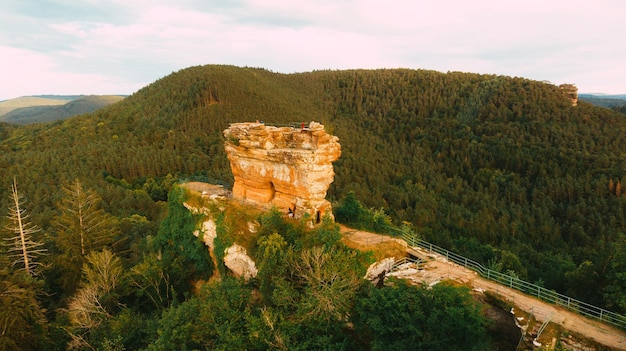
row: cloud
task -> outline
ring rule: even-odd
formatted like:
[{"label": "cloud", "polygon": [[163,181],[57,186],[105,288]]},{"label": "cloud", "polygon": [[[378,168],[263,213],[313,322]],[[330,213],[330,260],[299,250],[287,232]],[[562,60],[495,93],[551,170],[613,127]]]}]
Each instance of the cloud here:
[{"label": "cloud", "polygon": [[115,76],[92,73],[78,73],[64,70],[48,57],[40,53],[22,49],[0,46],[0,68],[3,82],[0,86],[0,100],[23,96],[49,94],[69,95],[80,94],[125,94],[136,91],[144,85],[126,81],[126,80]]},{"label": "cloud", "polygon": [[[23,77],[29,88],[68,90],[86,88],[108,90],[117,83],[121,93],[128,93],[174,71],[193,65],[216,63],[263,67],[280,72],[298,72],[319,69],[376,68],[403,67],[511,75],[540,80],[577,83],[582,90],[607,91],[604,87],[626,91],[625,49],[620,37],[626,30],[626,23],[620,19],[626,11],[626,4],[616,0],[599,1],[592,4],[581,0],[508,2],[492,0],[471,2],[454,0],[429,1],[397,0],[385,3],[371,0],[320,0],[313,2],[298,2],[279,0],[246,0],[232,1],[210,0],[119,0],[107,1],[43,0],[35,6],[32,2],[10,1],[0,16],[0,46],[16,58],[9,62],[13,76],[35,72],[46,80]],[[11,98],[10,90],[3,87],[0,98]]]}]

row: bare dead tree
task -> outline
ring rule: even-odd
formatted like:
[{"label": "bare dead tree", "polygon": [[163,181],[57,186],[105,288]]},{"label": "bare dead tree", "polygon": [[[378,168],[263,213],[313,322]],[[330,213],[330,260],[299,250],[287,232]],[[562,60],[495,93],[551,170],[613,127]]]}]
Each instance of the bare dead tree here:
[{"label": "bare dead tree", "polygon": [[72,341],[69,346],[70,349],[88,347],[94,349],[87,341],[86,336],[108,319],[113,317],[108,310],[107,305],[103,300],[106,295],[112,292],[118,287],[125,274],[122,264],[120,259],[113,254],[110,250],[106,249],[100,252],[94,251],[90,252],[87,256],[85,265],[83,267],[83,276],[84,280],[81,287],[72,298],[68,301],[67,313],[72,326],[65,329],[72,338]]},{"label": "bare dead tree", "polygon": [[9,224],[5,228],[14,235],[5,239],[7,246],[8,256],[13,259],[13,265],[19,265],[31,275],[35,275],[36,271],[35,269],[39,263],[36,259],[40,256],[46,253],[42,243],[34,240],[32,235],[40,231],[35,225],[30,222],[26,213],[24,205],[25,201],[18,191],[16,179],[14,179],[12,184],[11,199],[11,204],[8,211]]}]

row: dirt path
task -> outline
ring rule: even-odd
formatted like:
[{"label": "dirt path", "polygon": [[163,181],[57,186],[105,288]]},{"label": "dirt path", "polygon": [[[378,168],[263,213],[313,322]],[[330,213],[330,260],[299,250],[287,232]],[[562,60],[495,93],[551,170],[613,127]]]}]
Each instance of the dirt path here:
[{"label": "dirt path", "polygon": [[[428,258],[422,270],[401,277],[417,282],[425,282],[429,284],[448,279],[453,280],[468,286],[477,291],[488,291],[496,294],[507,300],[517,308],[534,315],[537,321],[541,323],[551,316],[550,321],[559,325],[564,329],[581,335],[603,345],[619,350],[626,350],[626,333],[620,330],[591,319],[587,318],[558,306],[550,304],[516,290],[496,283],[483,278],[475,272],[453,263],[441,256],[418,248],[413,248],[422,256]],[[374,246],[391,241],[406,243],[400,239],[352,229],[341,225],[341,231],[344,238],[363,246]]]}]

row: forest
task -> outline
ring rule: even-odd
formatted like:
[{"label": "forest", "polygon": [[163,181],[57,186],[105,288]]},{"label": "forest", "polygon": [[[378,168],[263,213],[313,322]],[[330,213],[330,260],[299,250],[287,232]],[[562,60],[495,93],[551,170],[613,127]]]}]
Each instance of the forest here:
[{"label": "forest", "polygon": [[[393,225],[408,223],[420,237],[501,271],[621,314],[626,313],[626,116],[622,108],[605,109],[580,100],[574,107],[558,86],[516,77],[402,69],[319,71],[284,75],[257,68],[209,65],[186,68],[154,82],[121,101],[98,111],[55,122],[20,126],[0,123],[0,203],[7,213],[0,221],[5,244],[1,252],[0,322],[4,332],[0,347],[8,350],[53,349],[117,350],[152,349],[297,349],[380,349],[402,339],[429,349],[441,349],[434,332],[419,336],[422,320],[403,321],[404,314],[382,322],[380,311],[370,310],[372,300],[378,308],[411,302],[415,308],[428,305],[419,299],[465,301],[468,292],[442,284],[437,294],[397,281],[380,290],[352,281],[372,259],[365,254],[352,252],[336,241],[337,231],[329,222],[314,234],[296,223],[286,222],[271,214],[255,214],[262,228],[249,246],[261,270],[257,281],[243,282],[223,272],[221,284],[196,285],[224,267],[215,267],[192,233],[197,220],[181,208],[180,182],[198,180],[230,186],[233,180],[223,148],[222,131],[232,122],[262,120],[269,124],[316,120],[341,139],[342,157],[334,164],[336,176],[327,196],[340,209],[347,199],[355,199]],[[302,273],[292,271],[312,258],[343,264],[342,281],[328,289],[341,288],[343,306],[328,302],[334,313],[315,310],[328,291],[314,291]],[[463,346],[465,337],[472,335],[477,350],[490,343],[475,305],[466,301],[460,311],[473,330],[451,325]],[[33,261],[28,266],[12,244],[22,229],[27,229]],[[228,240],[236,223],[224,224],[220,240]],[[422,309],[412,317],[448,318]],[[415,323],[415,333],[400,335],[411,328],[391,329]],[[25,218],[22,227],[14,220],[19,213]],[[215,308],[225,309],[224,315],[215,315]]]}]

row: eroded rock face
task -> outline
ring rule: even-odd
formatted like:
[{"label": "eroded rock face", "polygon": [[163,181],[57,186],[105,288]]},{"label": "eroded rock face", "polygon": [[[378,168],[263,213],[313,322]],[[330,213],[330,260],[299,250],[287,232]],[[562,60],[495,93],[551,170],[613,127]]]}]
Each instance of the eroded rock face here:
[{"label": "eroded rock face", "polygon": [[225,250],[225,254],[224,261],[225,266],[231,270],[235,276],[242,277],[247,280],[256,276],[258,272],[254,261],[247,255],[247,251],[241,246],[237,244],[233,244],[233,245]]},{"label": "eroded rock face", "polygon": [[308,126],[302,125],[298,127],[281,127],[267,126],[262,123],[234,123],[224,131],[226,152],[229,159],[235,182],[233,186],[233,197],[261,205],[275,205],[287,214],[300,218],[307,212],[317,223],[325,213],[332,213],[330,203],[325,199],[328,188],[334,179],[334,173],[332,163],[338,159],[341,153],[341,149],[338,138],[327,133],[322,124],[311,122]]},{"label": "eroded rock face", "polygon": [[202,238],[205,245],[210,248],[213,248],[213,244],[214,240],[217,236],[216,225],[212,219],[209,219],[202,223],[202,228],[193,232],[194,236],[198,237],[202,232]]},{"label": "eroded rock face", "polygon": [[578,88],[573,84],[563,84],[559,85],[559,88],[563,90],[572,105],[573,106],[577,106],[578,96]]},{"label": "eroded rock face", "polygon": [[372,283],[378,286],[383,283],[385,278],[386,274],[390,272],[395,262],[395,257],[390,257],[379,261],[375,262],[370,265],[367,270],[366,274],[365,279],[372,281]]}]

